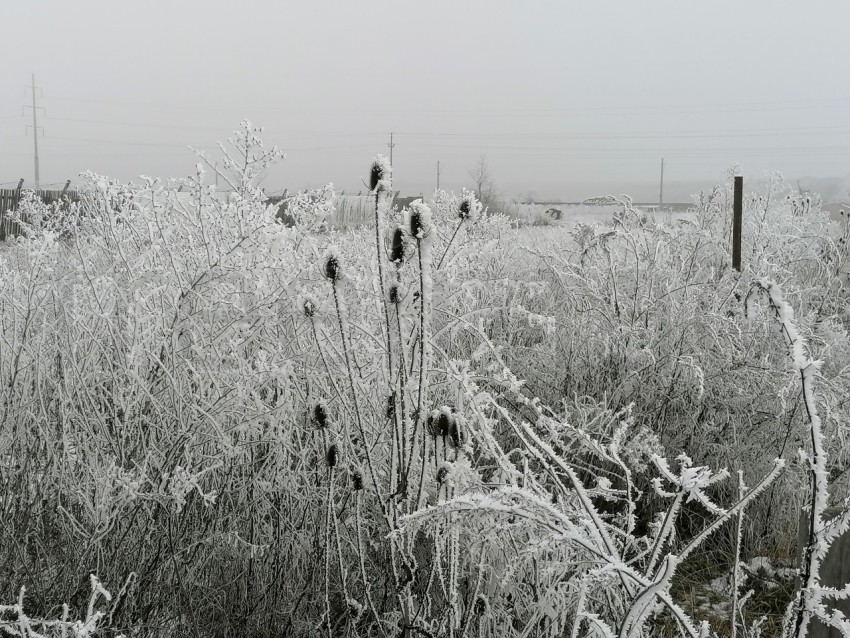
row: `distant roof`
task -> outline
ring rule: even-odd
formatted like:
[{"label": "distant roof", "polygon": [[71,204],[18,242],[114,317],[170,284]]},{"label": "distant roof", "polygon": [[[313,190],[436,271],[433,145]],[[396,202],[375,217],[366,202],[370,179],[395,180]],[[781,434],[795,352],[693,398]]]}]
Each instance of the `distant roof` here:
[{"label": "distant roof", "polygon": [[395,196],[393,203],[393,208],[400,210],[408,206],[413,202],[417,200],[422,199],[422,195],[417,195],[419,196],[403,197]]}]

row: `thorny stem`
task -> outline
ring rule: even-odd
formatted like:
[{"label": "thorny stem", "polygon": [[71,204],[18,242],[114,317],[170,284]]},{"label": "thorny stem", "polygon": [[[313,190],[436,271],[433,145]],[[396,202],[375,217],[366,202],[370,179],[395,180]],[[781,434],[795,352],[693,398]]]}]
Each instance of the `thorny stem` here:
[{"label": "thorny stem", "polygon": [[[739,582],[738,582],[743,520],[744,511],[742,510],[737,518],[735,534],[735,548],[733,565],[731,589],[732,589],[731,612],[731,638],[736,638],[737,632],[737,619],[738,605],[739,601],[738,596]],[[744,498],[746,488],[743,481],[743,471],[738,470],[739,496],[739,500]]]},{"label": "thorny stem", "polygon": [[[333,494],[333,490],[334,468],[329,468],[329,480],[325,527],[325,614],[325,621],[328,638],[333,638],[331,619],[330,594],[330,580],[331,528],[331,514]],[[325,441],[325,446],[327,449],[327,444],[326,435],[322,434]]]},{"label": "thorny stem", "polygon": [[[391,326],[390,314],[387,301],[387,293],[384,276],[384,250],[381,232],[382,228],[380,210],[380,188],[375,192],[375,239],[376,245],[380,303],[383,310],[387,336],[388,382],[391,392],[395,386],[393,379],[393,336]],[[403,415],[399,416],[397,407],[397,400],[393,399],[394,403],[393,418],[395,427],[394,432],[393,445],[399,445],[399,433],[403,425]],[[400,453],[400,468],[403,464],[403,453]],[[391,481],[395,477],[391,471]],[[394,491],[390,484],[390,492]]]},{"label": "thorny stem", "polygon": [[[377,477],[362,421],[354,380],[349,351],[350,347],[345,330],[336,280],[332,280],[332,287],[337,317],[339,324],[347,373],[355,411],[355,417],[366,459],[373,488],[384,519],[389,529],[394,527],[385,503],[381,496],[377,481]],[[395,571],[395,557],[393,557],[393,565],[395,581],[399,583],[398,575]],[[407,617],[408,613],[404,604],[403,606]],[[395,542],[390,546],[395,550]]]},{"label": "thorny stem", "polygon": [[439,270],[443,262],[446,257],[451,246],[460,228],[463,224],[463,221],[460,221],[456,227],[449,242],[448,243],[444,252],[440,260],[437,265],[436,270]]},{"label": "thorny stem", "polygon": [[382,509],[382,513],[386,519],[387,511],[379,492],[376,475],[363,425],[358,401],[350,358],[348,341],[344,326],[336,280],[332,281],[332,287],[337,317],[339,324],[346,368],[350,386],[354,408],[355,418],[369,469],[370,476],[377,499]]},{"label": "thorny stem", "polygon": [[[423,411],[426,399],[427,385],[427,345],[426,323],[427,305],[425,279],[426,275],[424,268],[422,253],[422,240],[417,239],[420,287],[420,311],[419,315],[420,352],[419,384],[417,406],[417,417],[412,436],[411,445],[415,442],[417,433],[424,416]],[[422,466],[416,501],[417,508],[421,500],[424,478],[427,437],[423,431],[423,438],[421,462]],[[411,449],[411,466],[412,464],[412,447]]]},{"label": "thorny stem", "polygon": [[365,550],[363,549],[362,532],[362,517],[361,512],[362,490],[358,490],[355,499],[355,521],[357,541],[357,549],[359,560],[359,565],[365,593],[367,604],[375,619],[375,621],[383,636],[386,638],[387,634],[382,625],[381,620],[375,607],[371,594],[371,587],[366,570],[365,561]]}]

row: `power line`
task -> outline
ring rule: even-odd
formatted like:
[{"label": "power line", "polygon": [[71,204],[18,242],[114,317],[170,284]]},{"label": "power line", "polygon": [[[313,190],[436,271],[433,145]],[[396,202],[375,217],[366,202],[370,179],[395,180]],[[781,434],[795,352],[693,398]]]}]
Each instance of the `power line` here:
[{"label": "power line", "polygon": [[57,121],[63,121],[104,125],[110,125],[127,126],[147,128],[166,128],[170,129],[215,131],[220,132],[227,127],[209,127],[192,125],[174,124],[152,124],[136,122],[127,122],[103,120],[84,118],[55,117],[45,118]]},{"label": "power line", "polygon": [[[632,152],[658,152],[652,147],[617,146],[613,147],[583,146],[571,146],[492,144],[458,143],[447,144],[421,143],[415,145],[415,149],[459,149],[525,151],[542,153],[551,152],[611,153]],[[669,149],[671,154],[682,154],[754,152],[781,152],[788,153],[811,152],[850,152],[850,146],[840,145],[838,146],[754,146],[722,147],[695,149]],[[169,143],[106,139],[98,139],[83,137],[50,136],[45,139],[122,146],[136,146],[188,150],[189,145]],[[374,148],[374,144],[344,144],[334,145],[293,147],[283,146],[284,152],[310,152],[315,151]],[[396,145],[393,135],[389,145],[391,152]],[[613,137],[609,139],[620,139]]]},{"label": "power line", "polygon": [[155,102],[123,101],[55,96],[51,96],[51,100],[121,105],[157,107],[173,109],[188,109],[196,111],[200,108],[212,110],[286,112],[301,112],[314,113],[318,111],[333,112],[349,112],[451,114],[477,116],[485,114],[571,114],[575,115],[588,114],[644,114],[682,112],[730,112],[796,109],[845,108],[850,105],[850,101],[846,97],[785,101],[780,100],[709,104],[703,103],[632,106],[554,107],[539,108],[519,107],[496,109],[449,109],[443,108],[433,109],[421,108],[417,109],[385,107],[375,109],[307,106],[298,108],[287,106],[243,106],[204,104],[182,104]]},{"label": "power line", "polygon": [[[229,125],[219,127],[142,122],[132,122],[84,118],[52,117],[46,118],[55,121],[63,121],[104,125],[129,126],[145,128],[155,128],[189,130],[198,130],[220,132],[227,130],[228,134],[233,134],[233,127]],[[318,131],[307,131],[300,129],[296,131],[280,131],[277,135],[296,136],[310,135],[319,136],[360,137],[382,136],[386,134],[381,131],[353,132]]]},{"label": "power line", "polygon": [[850,127],[841,126],[839,127],[789,127],[769,129],[707,130],[685,131],[656,131],[625,133],[565,133],[561,134],[549,132],[543,133],[463,133],[425,132],[421,133],[407,132],[399,133],[411,137],[425,137],[513,138],[531,139],[535,138],[550,139],[680,139],[731,137],[769,137],[775,135],[821,135],[850,134]]},{"label": "power line", "polygon": [[166,143],[148,142],[98,139],[58,136],[51,136],[47,139],[56,140],[80,142],[118,145],[131,146],[146,146],[153,147],[176,148],[188,149],[188,145],[183,145]]}]

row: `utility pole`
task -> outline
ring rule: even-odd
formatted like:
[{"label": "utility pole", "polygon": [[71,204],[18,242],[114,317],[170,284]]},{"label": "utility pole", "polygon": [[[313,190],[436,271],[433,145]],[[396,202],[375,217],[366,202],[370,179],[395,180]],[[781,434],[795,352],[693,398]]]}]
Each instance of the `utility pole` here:
[{"label": "utility pole", "polygon": [[37,190],[40,185],[39,163],[38,148],[37,140],[39,128],[37,124],[37,111],[39,108],[43,109],[43,107],[38,107],[36,103],[36,89],[34,76],[33,72],[32,77],[31,91],[32,95],[32,105],[23,107],[32,109],[33,122],[32,126],[34,143],[34,168],[35,186]]},{"label": "utility pole", "polygon": [[664,171],[664,159],[662,156],[661,161],[660,187],[659,200],[659,209],[663,204],[663,193]]},{"label": "utility pole", "polygon": [[390,136],[390,141],[388,145],[388,146],[390,150],[390,156],[389,158],[390,162],[391,167],[393,163],[393,149],[395,145],[394,146],[393,139],[393,134],[391,131]]},{"label": "utility pole", "polygon": [[440,162],[438,159],[437,164],[437,174],[436,187],[438,191],[440,187]]}]

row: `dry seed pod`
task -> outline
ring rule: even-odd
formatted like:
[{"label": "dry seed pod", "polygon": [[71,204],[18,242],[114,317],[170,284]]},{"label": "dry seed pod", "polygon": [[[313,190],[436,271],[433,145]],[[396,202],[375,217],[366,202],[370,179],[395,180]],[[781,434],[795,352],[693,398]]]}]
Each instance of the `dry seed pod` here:
[{"label": "dry seed pod", "polygon": [[460,429],[459,425],[455,419],[452,419],[449,429],[449,437],[450,443],[453,448],[459,448],[463,443],[463,435]]},{"label": "dry seed pod", "polygon": [[326,455],[326,460],[328,468],[335,468],[338,462],[339,458],[339,452],[337,444],[333,442],[328,448]]},{"label": "dry seed pod", "polygon": [[327,258],[324,268],[324,276],[332,281],[337,281],[340,277],[341,271],[338,256],[332,255]]},{"label": "dry seed pod", "polygon": [[320,430],[328,426],[328,412],[323,403],[318,403],[313,406],[313,421]]},{"label": "dry seed pod", "polygon": [[436,479],[438,483],[442,485],[445,481],[448,474],[448,468],[443,464],[437,471]]},{"label": "dry seed pod", "polygon": [[476,616],[483,616],[487,614],[489,610],[489,604],[485,596],[481,594],[478,594],[474,604],[473,611]]},{"label": "dry seed pod", "polygon": [[316,306],[312,299],[306,299],[303,304],[303,311],[306,317],[311,318],[315,315]]},{"label": "dry seed pod", "polygon": [[327,411],[324,405],[318,402],[313,409],[313,421],[318,428],[321,429],[327,427],[328,422],[328,418]]},{"label": "dry seed pod", "polygon": [[363,608],[358,602],[353,600],[349,600],[347,605],[350,618],[355,621],[359,619],[362,613]]},{"label": "dry seed pod", "polygon": [[432,229],[432,210],[420,199],[413,202],[409,205],[409,231],[412,237],[420,241],[427,239],[431,233]]},{"label": "dry seed pod", "polygon": [[355,491],[359,491],[363,489],[363,478],[362,474],[358,468],[354,468],[352,472],[352,486]]},{"label": "dry seed pod", "polygon": [[381,167],[378,162],[373,162],[370,172],[370,190],[373,191],[376,189],[381,179],[382,173]]},{"label": "dry seed pod", "polygon": [[392,304],[397,305],[401,302],[400,294],[398,285],[392,285],[389,289],[389,299]]},{"label": "dry seed pod", "polygon": [[399,585],[402,589],[408,585],[413,581],[413,572],[410,566],[406,563],[402,563],[402,574]]},{"label": "dry seed pod", "polygon": [[404,230],[398,225],[393,232],[391,252],[389,260],[399,266],[404,259]]},{"label": "dry seed pod", "polygon": [[380,155],[373,160],[370,170],[370,176],[369,181],[370,191],[378,190],[379,192],[388,188],[388,183],[392,170],[391,166],[384,156]]},{"label": "dry seed pod", "polygon": [[428,415],[426,421],[426,430],[430,436],[436,438],[439,434],[438,424],[439,418],[439,412],[436,410],[432,410]]},{"label": "dry seed pod", "polygon": [[385,415],[387,419],[391,419],[395,416],[396,406],[396,392],[394,391],[388,396],[387,401]]},{"label": "dry seed pod", "polygon": [[445,437],[449,435],[451,425],[454,420],[445,411],[441,410],[438,417],[437,422],[437,429],[439,436]]},{"label": "dry seed pod", "polygon": [[424,230],[425,230],[421,214],[418,210],[412,210],[410,216],[410,234],[416,238],[421,238],[421,235],[424,235]]}]

